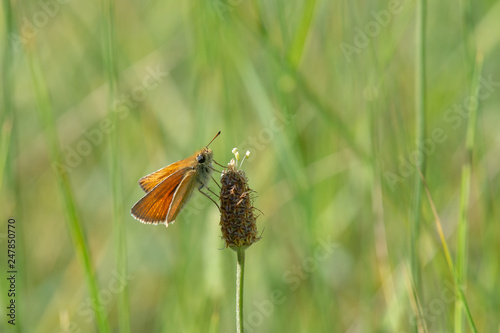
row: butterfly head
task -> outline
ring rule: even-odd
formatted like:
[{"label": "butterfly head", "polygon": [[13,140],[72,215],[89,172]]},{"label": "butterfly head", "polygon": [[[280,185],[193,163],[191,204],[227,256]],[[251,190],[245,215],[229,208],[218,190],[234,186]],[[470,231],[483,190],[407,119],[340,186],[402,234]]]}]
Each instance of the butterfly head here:
[{"label": "butterfly head", "polygon": [[212,171],[212,166],[213,154],[211,149],[207,148],[204,148],[198,152],[195,157],[196,161],[197,178],[198,182],[202,187],[207,185],[210,179]]},{"label": "butterfly head", "polygon": [[200,165],[204,165],[209,166],[212,164],[213,156],[212,150],[208,148],[204,148],[196,154],[196,160],[199,166]]}]

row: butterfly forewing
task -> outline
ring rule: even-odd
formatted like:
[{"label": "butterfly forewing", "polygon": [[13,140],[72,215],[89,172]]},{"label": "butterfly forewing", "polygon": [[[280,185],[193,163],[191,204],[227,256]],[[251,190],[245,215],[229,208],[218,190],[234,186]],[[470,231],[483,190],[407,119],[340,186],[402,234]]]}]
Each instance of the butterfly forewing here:
[{"label": "butterfly forewing", "polygon": [[164,180],[155,186],[140,200],[135,204],[131,211],[134,217],[144,223],[157,224],[167,222],[173,222],[170,220],[167,221],[167,216],[169,208],[174,198],[174,194],[187,173],[193,172],[191,168],[188,167],[179,169],[168,176],[168,181]]},{"label": "butterfly forewing", "polygon": [[193,165],[194,161],[193,157],[191,157],[171,164],[161,169],[150,174],[145,176],[139,180],[139,185],[146,193],[150,192],[153,188],[159,184],[164,181],[176,172],[189,166]]}]

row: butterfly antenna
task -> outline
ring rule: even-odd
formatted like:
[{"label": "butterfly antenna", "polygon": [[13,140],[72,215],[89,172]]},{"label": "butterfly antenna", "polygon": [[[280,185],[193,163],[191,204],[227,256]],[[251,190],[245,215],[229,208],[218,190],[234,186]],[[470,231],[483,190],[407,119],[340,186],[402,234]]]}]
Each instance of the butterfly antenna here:
[{"label": "butterfly antenna", "polygon": [[210,144],[207,144],[206,148],[208,148],[208,146],[216,139],[214,138],[218,138],[217,137],[221,132],[220,130],[213,138],[209,143]]}]

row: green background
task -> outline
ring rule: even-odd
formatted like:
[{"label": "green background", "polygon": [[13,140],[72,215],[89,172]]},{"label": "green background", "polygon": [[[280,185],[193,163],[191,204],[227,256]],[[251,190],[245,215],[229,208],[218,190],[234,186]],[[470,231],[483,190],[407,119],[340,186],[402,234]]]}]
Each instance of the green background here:
[{"label": "green background", "polygon": [[[426,191],[416,187],[418,176],[415,160],[425,155],[425,175],[443,230],[454,267],[462,267],[460,279],[473,322],[479,332],[496,332],[500,326],[499,208],[500,106],[500,1],[430,1],[426,9],[425,41],[418,44],[418,1],[149,1],[89,2],[73,1],[3,2],[1,17],[2,100],[0,148],[1,266],[1,332],[233,332],[235,323],[235,254],[221,241],[217,207],[197,192],[171,227],[141,225],[129,215],[130,208],[143,194],[137,183],[138,178],[196,152],[221,129],[222,133],[211,145],[215,160],[225,165],[232,158],[231,149],[251,150],[251,158],[242,165],[252,189],[258,193],[253,204],[264,213],[256,219],[263,238],[247,250],[244,318],[247,332],[433,332],[472,331],[465,311],[455,313],[457,292]],[[16,218],[16,327],[7,324],[7,218]],[[419,105],[424,106],[424,153],[417,151]],[[92,294],[101,300],[101,319],[93,320]],[[422,95],[416,89],[421,68],[426,75]],[[467,128],[476,141],[466,150]],[[469,123],[471,113],[477,104],[477,124]],[[479,98],[469,98],[479,88]]]}]

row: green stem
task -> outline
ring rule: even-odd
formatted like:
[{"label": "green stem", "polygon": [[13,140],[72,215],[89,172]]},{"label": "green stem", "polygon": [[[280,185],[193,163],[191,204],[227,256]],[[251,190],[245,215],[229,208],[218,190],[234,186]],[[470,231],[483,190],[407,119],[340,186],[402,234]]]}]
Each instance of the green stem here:
[{"label": "green stem", "polygon": [[245,249],[241,248],[236,249],[237,255],[237,261],[236,284],[236,333],[244,333],[243,322],[243,308],[244,276],[245,253]]}]

